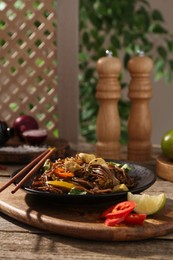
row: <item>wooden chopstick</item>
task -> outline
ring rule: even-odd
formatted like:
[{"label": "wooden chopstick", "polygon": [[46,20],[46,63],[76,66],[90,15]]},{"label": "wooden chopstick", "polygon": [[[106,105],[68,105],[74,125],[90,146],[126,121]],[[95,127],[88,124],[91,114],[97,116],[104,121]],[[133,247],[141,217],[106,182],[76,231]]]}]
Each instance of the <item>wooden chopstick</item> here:
[{"label": "wooden chopstick", "polygon": [[32,161],[27,165],[12,178],[0,188],[0,192],[1,192],[9,186],[16,180],[24,174],[34,166],[38,162],[43,158],[44,158],[45,155],[48,154],[49,150],[50,152],[50,148],[46,150],[38,156]]},{"label": "wooden chopstick", "polygon": [[30,170],[20,182],[16,185],[15,189],[10,192],[13,194],[29,179],[42,165],[43,165],[46,159],[50,157],[51,155],[55,150],[55,148],[50,148],[49,150],[43,158]]}]

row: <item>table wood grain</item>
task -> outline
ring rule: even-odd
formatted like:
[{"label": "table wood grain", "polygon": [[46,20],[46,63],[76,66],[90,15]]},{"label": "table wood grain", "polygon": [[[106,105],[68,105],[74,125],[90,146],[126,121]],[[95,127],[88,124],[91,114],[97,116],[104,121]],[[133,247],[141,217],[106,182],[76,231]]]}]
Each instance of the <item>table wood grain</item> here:
[{"label": "table wood grain", "polygon": [[[114,259],[122,260],[129,259],[172,259],[173,251],[173,234],[162,237],[145,240],[141,241],[119,242],[91,241],[68,237],[37,229],[17,221],[6,215],[0,212],[0,241],[1,245],[0,249],[0,259],[15,259],[19,260],[28,259],[60,259],[85,259],[97,259],[101,260]],[[167,198],[173,199],[173,183],[158,178],[154,185],[149,188],[145,192],[149,194],[154,194],[164,192]],[[7,170],[0,170],[0,181],[6,181],[13,170],[19,167],[16,165],[3,165]],[[155,170],[155,156],[152,161],[143,163],[150,169]]]}]

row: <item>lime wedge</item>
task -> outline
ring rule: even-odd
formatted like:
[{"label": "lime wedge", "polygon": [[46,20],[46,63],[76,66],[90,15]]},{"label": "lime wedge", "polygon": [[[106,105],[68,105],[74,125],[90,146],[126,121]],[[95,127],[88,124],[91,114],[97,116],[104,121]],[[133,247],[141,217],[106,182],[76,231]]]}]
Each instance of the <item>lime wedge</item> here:
[{"label": "lime wedge", "polygon": [[136,202],[136,206],[134,210],[137,213],[145,214],[147,215],[151,215],[156,213],[163,208],[166,202],[166,197],[164,193],[162,193],[158,195],[153,195],[141,194],[143,195],[137,194],[133,194],[130,192],[128,192],[127,198],[129,201],[133,201]]}]

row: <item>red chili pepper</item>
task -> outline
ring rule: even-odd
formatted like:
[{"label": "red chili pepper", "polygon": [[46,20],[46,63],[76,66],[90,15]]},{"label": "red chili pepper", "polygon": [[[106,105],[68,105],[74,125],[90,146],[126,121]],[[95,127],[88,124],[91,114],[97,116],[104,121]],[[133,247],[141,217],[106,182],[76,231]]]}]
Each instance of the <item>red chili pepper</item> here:
[{"label": "red chili pepper", "polygon": [[125,218],[124,222],[128,224],[142,224],[146,218],[146,214],[139,214],[135,213],[131,213]]},{"label": "red chili pepper", "polygon": [[113,207],[112,211],[108,213],[105,214],[105,217],[108,218],[118,218],[123,216],[127,216],[136,206],[136,203],[132,201],[126,201],[119,203]]},{"label": "red chili pepper", "polygon": [[104,224],[108,226],[115,226],[115,225],[120,223],[124,221],[126,217],[126,215],[121,217],[115,218],[106,218]]},{"label": "red chili pepper", "polygon": [[120,223],[123,222],[127,224],[142,224],[146,218],[146,214],[141,214],[131,213],[135,207],[136,205],[136,203],[132,201],[125,201],[123,202],[122,202],[110,207],[101,213],[100,218],[105,218],[105,220],[104,224],[108,226],[115,226],[115,225]]}]

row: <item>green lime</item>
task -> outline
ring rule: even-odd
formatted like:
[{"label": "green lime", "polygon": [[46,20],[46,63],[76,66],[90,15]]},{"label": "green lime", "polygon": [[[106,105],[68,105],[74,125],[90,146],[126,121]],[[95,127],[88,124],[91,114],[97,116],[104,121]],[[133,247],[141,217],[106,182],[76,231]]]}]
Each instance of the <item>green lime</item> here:
[{"label": "green lime", "polygon": [[129,201],[132,201],[136,202],[136,206],[134,210],[137,213],[142,214],[151,215],[156,213],[163,208],[166,202],[166,197],[164,193],[159,194],[159,195],[137,194],[133,194],[130,192],[129,191],[127,197]]},{"label": "green lime", "polygon": [[161,142],[161,147],[163,155],[165,155],[167,158],[172,159],[173,159],[173,129],[171,130],[170,130],[163,135]]}]

